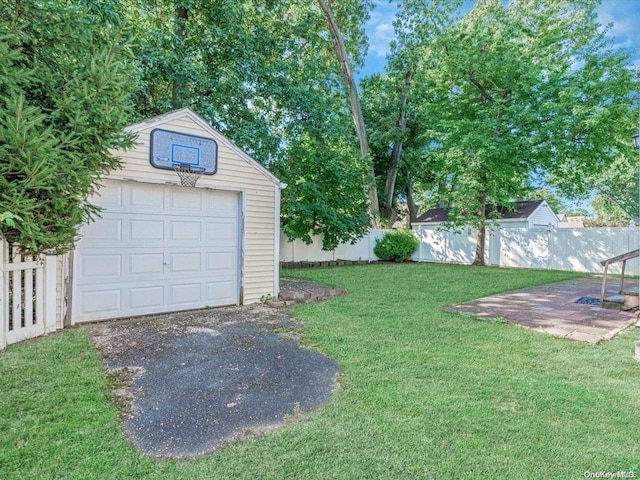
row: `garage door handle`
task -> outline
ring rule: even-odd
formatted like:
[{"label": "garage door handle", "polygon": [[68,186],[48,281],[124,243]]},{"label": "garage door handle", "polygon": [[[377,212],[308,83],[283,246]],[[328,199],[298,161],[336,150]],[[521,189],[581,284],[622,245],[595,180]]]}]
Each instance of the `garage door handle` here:
[{"label": "garage door handle", "polygon": [[163,262],[163,265],[166,266],[170,265],[170,263],[168,262]]}]

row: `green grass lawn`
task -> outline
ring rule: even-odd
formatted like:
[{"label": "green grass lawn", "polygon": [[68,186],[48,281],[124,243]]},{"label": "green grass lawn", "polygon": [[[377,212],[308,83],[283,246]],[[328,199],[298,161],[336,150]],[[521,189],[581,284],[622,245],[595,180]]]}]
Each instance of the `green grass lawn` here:
[{"label": "green grass lawn", "polygon": [[162,479],[301,479],[542,478],[585,478],[585,472],[633,472],[640,477],[640,364],[633,359],[634,342],[640,338],[640,329],[630,329],[600,347],[568,341],[499,322],[483,321],[439,311],[442,306],[516,288],[574,278],[570,273],[420,264],[387,264],[287,271],[283,274],[348,288],[348,296],[298,307],[292,312],[305,326],[304,343],[333,357],[341,368],[341,388],[329,404],[272,434],[231,446],[200,459],[176,461],[158,460],[140,455],[127,443],[116,420],[117,412],[108,395],[108,379],[83,327],[13,346],[0,353],[0,479],[46,478],[81,479],[141,478]]}]

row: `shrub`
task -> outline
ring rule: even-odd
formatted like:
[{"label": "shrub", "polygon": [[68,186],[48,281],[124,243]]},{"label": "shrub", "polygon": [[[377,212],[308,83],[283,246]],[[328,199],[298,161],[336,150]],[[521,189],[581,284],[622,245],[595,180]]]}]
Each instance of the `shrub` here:
[{"label": "shrub", "polygon": [[418,241],[411,231],[407,230],[398,230],[391,232],[385,233],[381,239],[376,240],[376,244],[374,248],[374,252],[377,257],[384,261],[404,262],[414,253],[418,246]]}]

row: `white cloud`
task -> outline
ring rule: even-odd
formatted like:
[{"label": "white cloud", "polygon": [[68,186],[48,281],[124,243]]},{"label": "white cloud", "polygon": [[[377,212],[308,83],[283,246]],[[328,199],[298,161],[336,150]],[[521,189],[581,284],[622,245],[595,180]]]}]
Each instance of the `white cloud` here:
[{"label": "white cloud", "polygon": [[370,47],[369,54],[383,59],[389,52],[389,44],[395,37],[394,29],[392,23],[395,17],[396,9],[396,5],[390,4],[385,0],[378,0],[365,27],[369,40]]},{"label": "white cloud", "polygon": [[386,23],[383,23],[376,25],[374,31],[369,35],[370,47],[370,51],[374,54],[380,57],[385,57],[389,52],[389,48],[390,42],[394,39],[395,35],[393,25]]},{"label": "white cloud", "polygon": [[[637,47],[640,43],[640,3],[636,0],[604,0],[597,9],[598,21],[604,26],[612,24],[607,36],[613,37],[615,46],[618,47],[631,50]],[[637,51],[633,62],[637,64]]]},{"label": "white cloud", "polygon": [[636,1],[631,2],[621,1],[613,1],[610,0],[602,2],[597,9],[598,21],[604,26],[611,24],[611,29],[609,33],[613,36],[618,37],[624,37],[637,35],[638,5]]}]

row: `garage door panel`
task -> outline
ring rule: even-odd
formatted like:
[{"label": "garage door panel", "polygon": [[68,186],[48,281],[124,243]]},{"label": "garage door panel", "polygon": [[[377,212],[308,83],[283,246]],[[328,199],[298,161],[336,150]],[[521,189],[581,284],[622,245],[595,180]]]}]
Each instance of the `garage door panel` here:
[{"label": "garage door panel", "polygon": [[161,212],[165,209],[165,198],[164,189],[158,187],[153,185],[136,184],[132,184],[128,186],[129,188],[129,200],[128,205],[134,209],[142,208],[150,213]]},{"label": "garage door panel", "polygon": [[104,314],[104,313],[115,312],[122,310],[122,297],[120,289],[102,289],[97,291],[82,291],[78,292],[80,299],[79,305],[81,313],[86,316],[90,316],[97,313]]},{"label": "garage door panel", "polygon": [[162,274],[164,270],[164,254],[160,252],[156,253],[130,253],[128,256],[128,264],[129,268],[127,273],[131,276],[148,275],[152,274],[155,275]]},{"label": "garage door panel", "polygon": [[120,254],[85,254],[80,257],[80,264],[79,268],[82,276],[89,279],[98,278],[103,279],[111,277],[120,277],[122,274],[122,259]]},{"label": "garage door panel", "polygon": [[205,300],[208,306],[215,306],[228,305],[234,301],[236,286],[233,282],[227,282],[207,282],[205,286]]},{"label": "garage door panel", "polygon": [[176,212],[178,211],[182,213],[191,214],[195,213],[200,214],[202,213],[202,191],[195,189],[190,189],[192,190],[177,192],[173,191],[169,191],[167,195],[167,202],[170,209]]},{"label": "garage door panel", "polygon": [[164,230],[164,221],[160,220],[145,220],[137,218],[133,218],[129,220],[129,233],[128,240],[132,242],[161,242],[165,239]]},{"label": "garage door panel", "polygon": [[133,288],[128,290],[129,309],[146,309],[155,307],[160,308],[164,306],[164,286],[160,285],[161,286],[143,287]]},{"label": "garage door panel", "polygon": [[118,242],[122,241],[123,223],[122,219],[108,218],[105,214],[102,218],[98,218],[95,222],[88,226],[84,226],[81,231],[81,239],[94,240],[101,243]]},{"label": "garage door panel", "polygon": [[114,184],[102,189],[91,197],[90,202],[93,204],[99,205],[104,208],[115,207],[120,209],[123,205],[123,189],[121,184]]},{"label": "garage door panel", "polygon": [[184,284],[173,284],[169,286],[170,305],[174,306],[178,305],[193,304],[201,304],[203,300],[202,295],[202,283],[186,283]]},{"label": "garage door panel", "polygon": [[223,250],[225,251],[208,252],[206,256],[206,271],[209,273],[225,271],[227,274],[236,270],[236,258],[234,258],[232,250]]},{"label": "garage door panel", "polygon": [[223,305],[237,304],[239,299],[239,235],[240,201],[237,193],[159,185],[152,185],[107,181],[95,203],[104,208],[101,220],[83,228],[85,234],[75,251],[72,320],[77,322]]},{"label": "garage door panel", "polygon": [[234,222],[217,222],[219,223],[207,222],[207,233],[206,240],[209,242],[217,242],[218,245],[227,245],[234,246],[237,242],[237,224]]},{"label": "garage door panel", "polygon": [[202,255],[198,252],[192,252],[188,253],[175,253],[169,255],[169,265],[168,265],[170,273],[180,273],[191,272],[200,273],[202,269]]},{"label": "garage door panel", "polygon": [[199,221],[169,221],[170,229],[170,240],[179,242],[184,241],[191,241],[202,242],[202,222],[198,220]]},{"label": "garage door panel", "polygon": [[218,217],[238,217],[238,203],[236,194],[228,192],[219,192],[219,194],[215,196],[208,196],[206,203],[206,214]]}]

